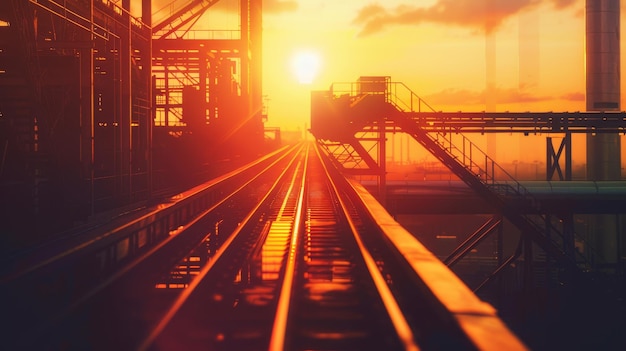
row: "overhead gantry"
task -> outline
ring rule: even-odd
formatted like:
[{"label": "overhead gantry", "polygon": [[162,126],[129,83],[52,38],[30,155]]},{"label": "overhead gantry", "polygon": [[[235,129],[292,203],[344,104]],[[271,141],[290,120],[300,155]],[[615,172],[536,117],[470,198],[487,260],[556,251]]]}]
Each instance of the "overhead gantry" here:
[{"label": "overhead gantry", "polygon": [[[548,178],[557,173],[563,178],[559,160],[564,151],[566,160],[565,175],[571,179],[571,133],[624,133],[626,129],[626,114],[621,112],[530,113],[489,113],[437,112],[404,84],[391,81],[390,77],[361,77],[357,82],[332,84],[330,91],[314,91],[311,96],[311,132],[339,168],[346,174],[377,177],[379,185],[379,198],[384,202],[385,179],[386,175],[385,154],[386,133],[402,132],[409,135],[427,150],[494,208],[495,215],[505,217],[521,231],[523,238],[538,245],[557,265],[557,269],[568,274],[590,269],[590,259],[576,250],[575,244],[583,238],[576,237],[573,228],[572,214],[560,214],[561,218],[547,212],[542,205],[526,188],[462,133],[557,133],[565,135],[557,153],[548,138]],[[481,286],[488,282],[493,276],[524,253],[528,264],[533,261],[531,247],[520,240],[517,251],[509,258],[500,257],[501,264]],[[501,222],[494,217],[468,239],[470,244],[453,255],[466,253]],[[450,261],[456,262],[460,257],[451,257]]]}]

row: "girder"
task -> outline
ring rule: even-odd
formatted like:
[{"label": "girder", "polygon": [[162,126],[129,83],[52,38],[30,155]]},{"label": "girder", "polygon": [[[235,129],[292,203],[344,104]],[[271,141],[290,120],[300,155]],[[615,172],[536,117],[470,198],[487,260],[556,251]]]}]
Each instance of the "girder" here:
[{"label": "girder", "polygon": [[173,7],[180,1],[173,1],[161,10],[157,11],[157,13],[164,10],[170,12],[168,16],[161,20],[152,27],[152,32],[155,37],[162,39],[166,38],[170,35],[200,16],[209,8],[218,2],[220,0],[192,0],[181,7],[175,8]]},{"label": "girder", "polygon": [[241,52],[245,52],[245,45],[241,40],[237,39],[160,39],[153,41],[153,51],[156,53],[165,52],[169,55],[173,55],[179,53],[182,55],[186,55],[186,51],[204,51],[237,54]]},{"label": "girder", "polygon": [[415,112],[409,113],[414,121],[423,129],[430,132],[496,133],[520,133],[529,134],[552,133],[626,133],[626,112],[618,112],[606,111],[604,112]]},{"label": "girder", "polygon": [[[578,133],[582,134],[601,133],[626,133],[626,112],[619,111],[553,112],[452,112],[436,111],[401,83],[395,82],[387,82],[388,92],[378,93],[360,92],[360,85],[355,83],[347,90],[342,88],[335,90],[336,86],[343,87],[347,83],[334,83],[328,93],[314,92],[316,104],[312,106],[311,122],[313,134],[323,138],[328,128],[337,133],[336,123],[342,123],[346,126],[340,130],[346,133],[353,133],[362,129],[367,131],[370,126],[367,120],[374,114],[382,115],[387,120],[386,131],[391,132],[397,131],[397,127],[389,117],[398,108],[411,118],[416,125],[426,132],[457,133],[521,133],[525,134]],[[366,97],[381,97],[385,101],[376,107],[368,106],[377,102]],[[334,101],[327,107],[320,101],[320,96]],[[399,90],[409,90],[400,95]]]},{"label": "girder", "polygon": [[[580,266],[590,267],[587,258],[576,254],[572,248],[576,237],[565,228],[561,231],[556,228],[552,217],[544,210],[540,201],[489,156],[462,134],[467,133],[503,133],[546,134],[557,133],[566,135],[566,140],[556,152],[549,143],[550,170],[552,174],[557,173],[563,178],[558,161],[563,151],[570,152],[569,138],[572,133],[626,133],[626,114],[622,112],[567,112],[563,113],[509,112],[490,113],[486,112],[437,112],[402,83],[391,82],[389,77],[362,77],[355,83],[340,83],[337,90],[334,83],[329,92],[312,92],[311,131],[321,145],[339,141],[350,145],[357,155],[351,155],[352,159],[367,159],[366,150],[354,136],[362,133],[391,132],[407,133],[447,167],[499,213],[520,229],[526,240],[532,240],[567,271],[578,271]],[[571,163],[568,158],[566,166],[566,178],[571,175]],[[378,160],[378,169],[385,169],[383,157]],[[531,214],[526,214],[520,208],[532,208]],[[487,235],[491,230],[479,234],[479,238]],[[385,138],[379,137],[379,143],[384,144]],[[512,196],[516,199],[513,204],[508,201]],[[527,243],[524,250],[531,250]],[[384,189],[380,194],[384,199]],[[384,175],[381,171],[381,183]]]}]

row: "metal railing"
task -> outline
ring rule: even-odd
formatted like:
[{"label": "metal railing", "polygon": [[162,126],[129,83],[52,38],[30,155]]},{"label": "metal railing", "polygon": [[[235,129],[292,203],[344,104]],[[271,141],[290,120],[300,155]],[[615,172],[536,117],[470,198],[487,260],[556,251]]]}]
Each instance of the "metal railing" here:
[{"label": "metal railing", "polygon": [[[423,132],[422,134],[430,139],[455,162],[476,178],[490,191],[501,199],[512,197],[519,199],[522,205],[528,206],[537,216],[525,215],[520,215],[537,233],[541,233],[551,244],[561,249],[567,254],[573,255],[577,263],[589,267],[589,262],[582,254],[568,247],[567,239],[562,232],[553,225],[551,219],[543,210],[540,201],[526,188],[484,151],[464,135],[459,133],[453,133],[439,132],[431,133]],[[404,95],[410,97],[408,101],[397,95],[395,89],[386,100],[397,108],[400,112],[416,112],[424,106],[433,111],[432,107],[425,102],[403,84],[390,84],[389,87],[400,87],[410,92],[403,91]],[[418,127],[419,123],[408,113],[404,119]],[[583,238],[573,233],[575,240],[586,242]],[[556,235],[546,235],[547,231]]]},{"label": "metal railing", "polygon": [[385,95],[385,101],[395,106],[401,111],[422,112],[426,111],[431,112],[436,112],[428,103],[415,93],[407,86],[403,83],[390,81],[388,77],[377,77],[381,80],[366,80],[355,82],[341,82],[333,83],[330,88],[331,94],[336,97],[346,95],[357,97],[364,95]]}]

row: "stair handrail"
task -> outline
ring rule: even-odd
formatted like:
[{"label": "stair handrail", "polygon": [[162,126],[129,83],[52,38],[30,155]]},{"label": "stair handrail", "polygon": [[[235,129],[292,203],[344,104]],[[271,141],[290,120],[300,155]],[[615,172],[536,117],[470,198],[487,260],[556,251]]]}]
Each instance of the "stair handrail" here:
[{"label": "stair handrail", "polygon": [[[197,17],[201,15],[210,7],[220,1],[218,0],[197,0],[179,1],[173,0],[171,3],[167,4],[152,14],[153,20],[157,14],[165,12],[162,18],[153,21],[152,34],[157,36],[157,33],[161,33],[158,37],[165,38],[178,29],[180,25],[186,24],[191,19],[184,19],[183,15],[187,14],[194,11],[200,11],[196,13],[192,13],[193,17]],[[177,27],[173,26],[176,21],[183,21]],[[174,4],[180,5],[175,7]],[[165,33],[160,32],[166,30]]]},{"label": "stair handrail", "polygon": [[183,7],[188,5],[188,1],[170,0],[161,7],[152,13],[152,20],[154,24],[159,23],[164,20],[173,13],[179,10]]},{"label": "stair handrail", "polygon": [[[387,101],[393,104],[397,107],[402,111],[406,111],[407,109],[411,112],[422,112],[422,107],[424,107],[431,112],[436,112],[436,110],[431,106],[423,99],[409,88],[407,85],[401,82],[390,82],[388,88]],[[409,103],[402,99],[400,93],[402,90],[409,95]]]},{"label": "stair handrail", "polygon": [[[455,156],[454,150],[460,150],[454,143],[450,147],[446,148],[442,141],[437,139],[428,133],[426,133],[431,140],[438,145],[461,166],[468,172],[476,176],[482,184],[483,184],[500,198],[507,195],[515,195],[524,201],[531,207],[539,218],[522,214],[521,216],[534,231],[540,233],[544,233],[546,229],[555,234],[554,236],[545,237],[553,245],[565,253],[569,252],[564,247],[565,239],[564,234],[550,222],[542,211],[540,202],[522,185],[503,170],[512,180],[514,186],[507,182],[500,181],[495,178],[495,169],[502,169],[496,162],[487,155],[477,146],[461,134],[465,141],[473,146],[473,150],[477,150],[484,155],[485,162],[492,167],[491,172],[484,171],[481,165],[474,161],[475,157],[467,157],[463,163],[460,158]],[[589,268],[589,261],[579,252],[574,251],[572,253],[577,264],[582,263]],[[581,237],[575,238],[585,241]],[[481,170],[476,173],[475,169]],[[478,152],[472,152],[474,155]],[[483,176],[479,175],[482,172]]]},{"label": "stair handrail", "polygon": [[[459,159],[463,165],[471,171],[474,167],[481,171],[485,176],[485,180],[489,181],[486,185],[501,186],[505,189],[510,187],[518,194],[529,197],[534,199],[531,193],[508,172],[502,167],[491,157],[467,137],[457,131],[452,130],[449,132],[436,132],[435,141]],[[421,112],[422,105],[426,107],[432,112],[437,112],[430,105],[403,83],[393,82],[392,89],[389,93],[388,102],[395,106],[399,111],[408,112]],[[409,103],[401,99],[398,93],[397,87],[404,89],[410,94],[411,100]],[[453,135],[457,135],[461,137],[463,150],[461,149],[452,141]],[[485,166],[483,169],[473,156],[478,151],[480,157],[484,159]],[[504,183],[496,180],[496,171],[507,179]],[[419,102],[416,111],[413,101],[414,97]],[[456,150],[456,155],[451,151]],[[417,121],[414,117],[410,119]],[[509,184],[510,180],[514,185]],[[465,149],[469,146],[469,150]]]},{"label": "stair handrail", "polygon": [[[471,173],[477,176],[482,183],[493,191],[502,196],[515,195],[527,203],[537,214],[543,223],[539,224],[535,218],[525,215],[523,216],[536,231],[543,232],[545,228],[558,235],[548,237],[551,242],[558,247],[564,244],[565,240],[564,234],[550,222],[542,211],[541,204],[533,194],[485,152],[467,137],[457,131],[452,130],[448,132],[436,132],[435,137],[430,137],[461,165]],[[394,83],[393,87],[399,87],[408,90],[412,100],[408,103],[399,98],[395,90],[389,92],[387,101],[397,109],[403,112],[421,112],[422,105],[428,107],[433,113],[435,110],[403,83]],[[460,136],[463,144],[462,149],[452,142],[453,135]],[[583,259],[583,264],[589,265],[588,261],[580,252],[574,251],[573,255]],[[476,152],[484,162],[484,168],[476,161],[474,156]],[[414,109],[413,98],[418,98],[418,111]],[[496,179],[496,172],[498,174],[506,179]],[[574,238],[585,241],[574,233]],[[561,242],[553,240],[558,236]],[[412,122],[420,121],[411,117]],[[479,169],[478,173],[473,169]]]},{"label": "stair handrail", "polygon": [[[547,214],[543,213],[540,201],[524,186],[477,145],[464,135],[453,129],[445,132],[426,133],[428,137],[448,154],[460,166],[466,169],[468,173],[473,175],[495,195],[502,198],[512,194],[525,203],[537,216],[520,215],[527,224],[540,234],[548,230],[556,235],[543,237],[567,254],[570,250],[565,247],[566,239],[564,233],[553,225]],[[400,112],[409,112],[407,120],[419,126],[422,121],[409,113],[421,112],[425,109],[435,113],[437,111],[402,82],[387,82],[385,93],[385,101]],[[332,84],[330,90],[332,95],[337,96],[349,95],[353,99],[357,99],[363,95],[380,95],[381,92],[363,92],[359,90],[360,82],[340,82]],[[575,262],[577,257],[582,258],[582,262],[588,265],[588,261],[581,253],[574,250],[573,254]],[[453,142],[453,135],[457,135],[461,138],[462,146]],[[586,241],[574,232],[574,238],[579,240]]]},{"label": "stair handrail", "polygon": [[175,0],[170,0],[161,7],[152,13],[152,20],[153,26],[155,31],[161,30],[169,24],[164,21],[171,20],[174,15],[180,13],[184,8],[195,6],[199,3],[203,2],[205,0],[189,0],[185,1]]}]

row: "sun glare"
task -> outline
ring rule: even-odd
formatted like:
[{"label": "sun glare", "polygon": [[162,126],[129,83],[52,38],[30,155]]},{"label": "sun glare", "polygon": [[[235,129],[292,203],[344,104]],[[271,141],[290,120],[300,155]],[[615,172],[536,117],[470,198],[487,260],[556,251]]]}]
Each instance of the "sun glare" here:
[{"label": "sun glare", "polygon": [[292,65],[292,69],[297,79],[300,84],[311,84],[317,75],[320,65],[320,56],[316,52],[310,51],[301,51],[294,54],[291,61]]}]

